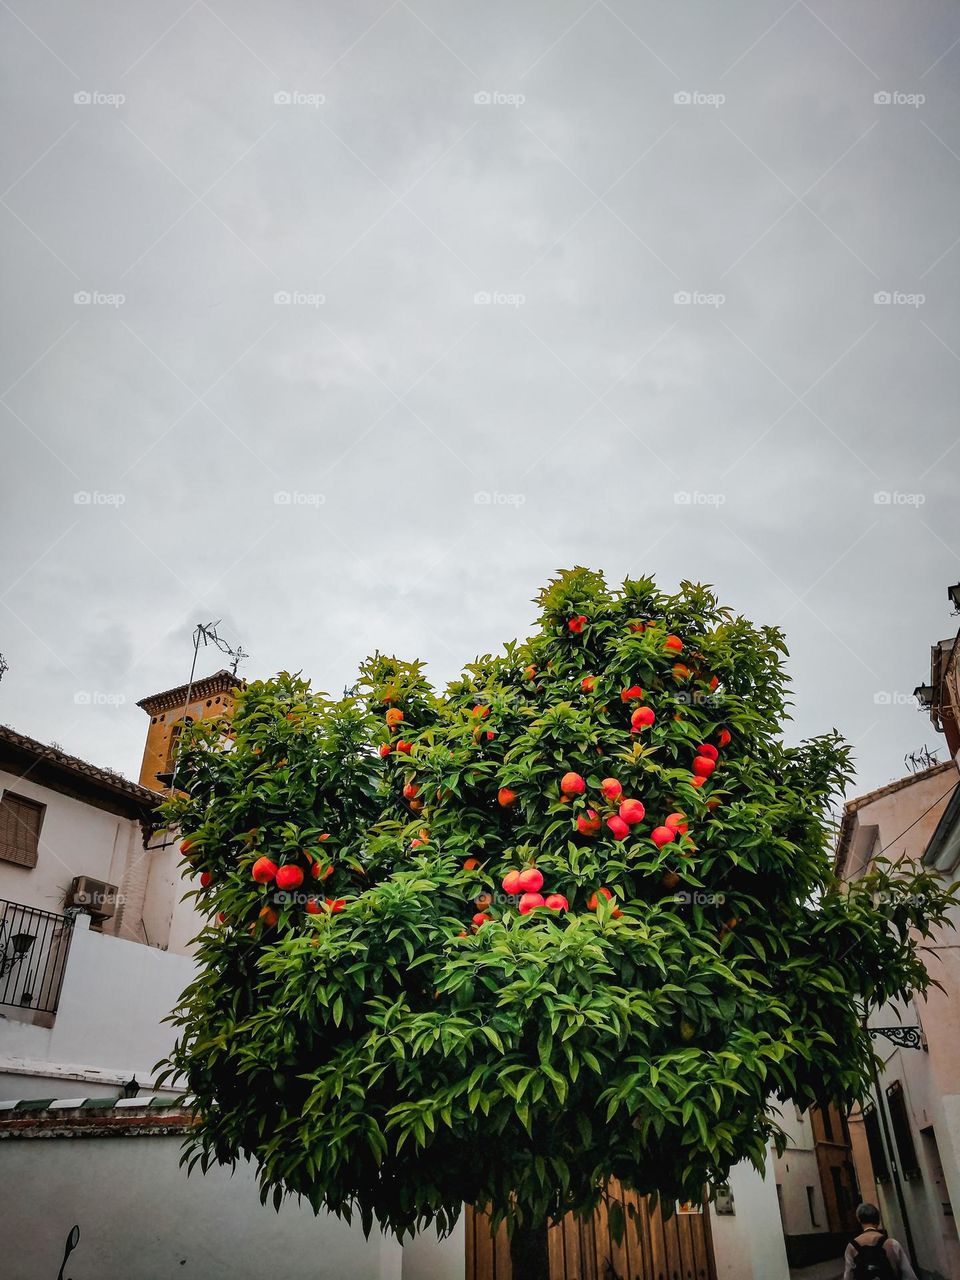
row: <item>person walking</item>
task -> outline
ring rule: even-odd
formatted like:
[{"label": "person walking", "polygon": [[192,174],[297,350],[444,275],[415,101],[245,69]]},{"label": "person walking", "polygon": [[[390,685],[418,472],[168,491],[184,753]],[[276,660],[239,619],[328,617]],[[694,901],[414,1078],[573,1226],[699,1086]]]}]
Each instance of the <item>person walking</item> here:
[{"label": "person walking", "polygon": [[899,1243],[887,1235],[880,1225],[880,1213],[876,1206],[863,1202],[857,1207],[856,1216],[863,1231],[847,1246],[844,1257],[843,1280],[918,1280],[909,1259]]}]

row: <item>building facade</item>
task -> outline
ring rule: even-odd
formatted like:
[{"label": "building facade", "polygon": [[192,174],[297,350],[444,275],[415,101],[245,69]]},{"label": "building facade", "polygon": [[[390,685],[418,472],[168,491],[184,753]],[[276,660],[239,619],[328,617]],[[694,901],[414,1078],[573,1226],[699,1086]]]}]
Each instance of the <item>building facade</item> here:
[{"label": "building facade", "polygon": [[788,1259],[792,1267],[802,1267],[840,1256],[856,1227],[855,1211],[860,1195],[847,1118],[834,1104],[825,1101],[804,1111],[790,1104],[780,1105],[776,1119],[787,1136],[787,1145],[782,1155],[773,1154],[777,1194]]},{"label": "building facade", "polygon": [[[911,1245],[924,1280],[949,1280],[960,1275],[960,1247],[955,1210],[960,1208],[960,931],[960,909],[953,909],[950,927],[939,931],[924,948],[924,961],[935,983],[926,1000],[885,1006],[868,1020],[881,1064],[871,1100],[849,1118],[856,1171],[865,1197],[878,1202],[889,1231]],[[867,874],[877,859],[902,859],[951,883],[960,879],[960,694],[957,660],[960,650],[956,637],[932,645],[929,683],[917,687],[916,694],[938,731],[944,734],[949,758],[847,802],[844,808],[837,849],[836,871],[843,880],[852,882]],[[960,586],[949,590],[954,605],[960,604]]]}]

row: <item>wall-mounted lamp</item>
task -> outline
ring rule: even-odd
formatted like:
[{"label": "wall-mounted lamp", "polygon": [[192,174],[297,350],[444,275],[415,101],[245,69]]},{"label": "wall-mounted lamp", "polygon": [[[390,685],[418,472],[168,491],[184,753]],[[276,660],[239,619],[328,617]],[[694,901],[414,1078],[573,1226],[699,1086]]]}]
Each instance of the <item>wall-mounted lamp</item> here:
[{"label": "wall-mounted lamp", "polygon": [[934,695],[934,687],[931,685],[921,685],[916,687],[913,693],[920,704],[921,708],[928,710],[932,706]]}]

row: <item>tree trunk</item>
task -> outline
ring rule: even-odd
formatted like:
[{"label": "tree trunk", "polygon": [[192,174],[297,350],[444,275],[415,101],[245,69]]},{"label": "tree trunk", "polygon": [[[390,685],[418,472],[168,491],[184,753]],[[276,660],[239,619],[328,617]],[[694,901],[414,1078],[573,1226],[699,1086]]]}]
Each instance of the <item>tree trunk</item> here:
[{"label": "tree trunk", "polygon": [[510,1242],[510,1251],[513,1280],[550,1280],[550,1274],[547,1237],[547,1227],[545,1223],[539,1226],[516,1227]]}]

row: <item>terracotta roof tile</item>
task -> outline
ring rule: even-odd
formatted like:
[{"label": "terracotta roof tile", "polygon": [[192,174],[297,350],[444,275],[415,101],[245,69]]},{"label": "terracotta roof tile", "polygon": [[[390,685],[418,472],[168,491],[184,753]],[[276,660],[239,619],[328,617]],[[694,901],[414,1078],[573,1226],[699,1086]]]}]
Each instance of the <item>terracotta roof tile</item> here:
[{"label": "terracotta roof tile", "polygon": [[[18,732],[8,726],[0,725],[0,761],[11,758],[31,762],[32,768],[42,765],[44,776],[53,772],[91,784],[96,790],[127,802],[139,810],[153,810],[165,797],[149,790],[111,770],[99,767],[67,753],[60,748],[48,745]],[[36,779],[39,785],[44,785],[45,777],[38,772]]]},{"label": "terracotta roof tile", "polygon": [[[214,693],[245,687],[245,681],[225,669],[221,669],[214,673],[195,680],[190,691],[190,701],[204,699]],[[160,711],[184,704],[189,686],[185,683],[172,688],[146,697],[138,701],[137,705],[152,715]]]}]

